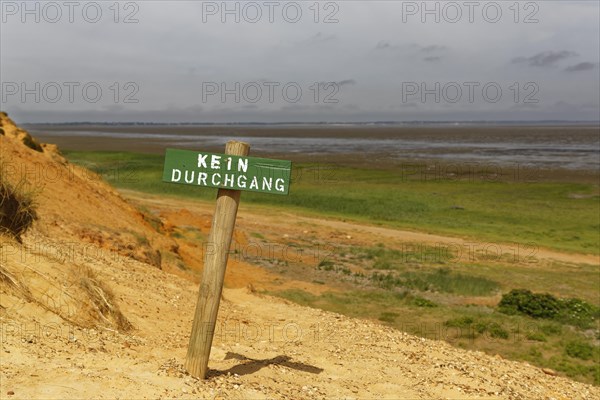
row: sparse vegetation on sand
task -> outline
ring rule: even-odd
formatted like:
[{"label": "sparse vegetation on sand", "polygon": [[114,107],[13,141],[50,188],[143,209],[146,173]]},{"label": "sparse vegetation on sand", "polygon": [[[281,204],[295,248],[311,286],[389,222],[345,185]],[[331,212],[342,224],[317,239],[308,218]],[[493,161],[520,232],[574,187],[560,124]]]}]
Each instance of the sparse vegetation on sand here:
[{"label": "sparse vegetation on sand", "polygon": [[111,326],[115,326],[120,331],[127,331],[133,328],[131,322],[124,316],[115,300],[115,296],[110,288],[98,278],[97,274],[90,267],[81,267],[76,270],[75,276],[75,280],[80,289],[86,294],[89,305],[96,315],[94,319],[101,320]]}]

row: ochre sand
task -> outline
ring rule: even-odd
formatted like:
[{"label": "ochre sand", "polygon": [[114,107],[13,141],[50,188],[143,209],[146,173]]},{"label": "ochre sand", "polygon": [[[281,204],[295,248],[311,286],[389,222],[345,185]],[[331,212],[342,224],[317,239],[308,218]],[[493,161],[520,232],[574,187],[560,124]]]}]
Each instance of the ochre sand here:
[{"label": "ochre sand", "polygon": [[[204,234],[209,228],[212,209],[208,203],[195,205],[191,200],[172,201],[130,192],[121,194],[80,168],[70,166],[51,146],[38,153],[22,144],[16,132],[8,130],[0,139],[2,160],[20,163],[39,163],[54,168],[72,168],[45,188],[37,203],[39,218],[20,243],[3,236],[1,246],[12,251],[3,252],[2,268],[26,284],[32,295],[26,302],[22,294],[1,285],[0,392],[12,398],[190,398],[338,398],[425,399],[458,398],[543,399],[548,398],[597,399],[599,388],[566,379],[528,364],[455,348],[444,342],[421,339],[375,323],[296,305],[256,293],[256,288],[296,287],[311,291],[320,286],[291,280],[283,285],[261,268],[235,259],[229,264],[227,279],[210,364],[209,380],[199,381],[187,375],[183,368],[198,284],[175,274],[178,269],[174,262],[181,257],[192,263],[200,248],[178,247],[171,237],[159,234],[131,202],[140,202],[163,213],[166,232],[180,224],[194,225]],[[322,238],[353,241],[358,245],[390,234],[389,230],[303,218],[297,221],[284,211],[277,213],[242,206],[235,240],[242,244],[254,230],[277,232],[283,243],[309,229]],[[72,279],[73,272],[89,267],[114,293],[114,302],[135,327],[132,331],[122,332],[97,313]],[[560,259],[573,256],[550,252],[539,256]],[[158,263],[150,250],[160,249],[164,259]],[[568,260],[576,262],[597,262],[591,259]],[[398,239],[410,233],[396,232]],[[147,243],[138,241],[140,236],[147,238]],[[56,252],[64,247],[69,253]]]}]

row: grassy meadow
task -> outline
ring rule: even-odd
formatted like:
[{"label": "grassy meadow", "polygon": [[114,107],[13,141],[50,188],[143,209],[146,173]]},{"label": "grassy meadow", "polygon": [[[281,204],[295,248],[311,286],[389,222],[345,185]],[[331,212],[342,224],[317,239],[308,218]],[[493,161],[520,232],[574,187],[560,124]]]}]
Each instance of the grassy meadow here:
[{"label": "grassy meadow", "polygon": [[[423,337],[445,340],[456,346],[532,363],[578,380],[600,385],[600,307],[600,266],[544,260],[533,261],[525,255],[539,247],[570,253],[600,254],[600,198],[597,184],[530,181],[511,179],[421,179],[390,167],[382,169],[333,164],[295,163],[290,196],[244,193],[242,202],[288,209],[311,215],[318,215],[390,227],[462,237],[476,242],[505,243],[522,248],[524,252],[518,259],[506,254],[493,258],[481,253],[474,258],[457,257],[453,252],[417,243],[403,247],[390,243],[375,243],[362,247],[341,244],[315,265],[280,260],[268,268],[285,278],[299,279],[331,289],[318,295],[297,289],[274,290],[269,293],[301,304],[363,318],[368,318]],[[207,200],[215,199],[216,189],[162,183],[163,156],[120,152],[70,152],[65,153],[70,162],[82,165],[100,174],[115,187],[156,194]],[[311,237],[286,243],[311,251]],[[253,240],[268,243],[271,239],[264,233],[250,233]],[[527,289],[530,293],[512,293],[516,289]]]},{"label": "grassy meadow", "polygon": [[[294,163],[289,197],[244,192],[243,202],[292,208],[309,213],[314,213],[400,228],[472,238],[480,241],[509,242],[573,252],[600,254],[600,219],[599,204],[600,194],[598,185],[575,183],[526,182],[510,178],[443,179],[427,180],[412,176],[401,170],[349,167],[341,165]],[[65,153],[70,161],[83,165],[100,174],[115,187],[151,193],[203,199],[214,199],[217,190],[162,182],[163,155],[116,152],[71,152]]]}]

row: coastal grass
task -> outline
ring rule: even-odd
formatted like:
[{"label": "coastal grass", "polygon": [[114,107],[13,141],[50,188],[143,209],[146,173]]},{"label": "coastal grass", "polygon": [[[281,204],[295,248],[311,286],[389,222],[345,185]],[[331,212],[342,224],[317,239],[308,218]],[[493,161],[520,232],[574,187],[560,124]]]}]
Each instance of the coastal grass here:
[{"label": "coastal grass", "polygon": [[[363,275],[369,278],[380,287],[410,287],[422,290],[430,290],[467,296],[485,296],[497,294],[498,290],[508,290],[519,287],[525,287],[535,292],[548,292],[561,297],[578,297],[600,306],[600,297],[597,290],[600,285],[599,265],[579,264],[539,259],[528,249],[519,253],[519,249],[506,246],[498,246],[504,254],[467,251],[467,246],[439,245],[428,245],[420,243],[404,243],[395,248],[379,243],[369,247],[357,246],[340,246],[320,263],[327,265],[318,269],[339,270],[348,265],[362,266],[365,271]],[[477,247],[471,244],[471,248],[483,249],[484,245]]]},{"label": "coastal grass", "polygon": [[[295,267],[293,278],[344,289],[317,294],[297,289],[273,290],[267,293],[301,304],[360,318],[367,318],[422,337],[445,340],[458,347],[486,352],[552,369],[578,380],[600,385],[598,326],[588,329],[558,321],[500,312],[497,306],[500,296],[514,289],[526,288],[536,293],[550,293],[561,298],[580,298],[598,307],[598,266],[535,259],[537,246],[572,252],[599,254],[599,208],[598,185],[579,183],[472,180],[434,180],[407,179],[401,170],[295,163],[289,197],[244,192],[243,203],[290,209],[296,212],[412,230],[461,236],[478,243],[476,255],[466,251],[464,246],[437,246],[418,243],[373,243],[367,246],[340,245],[315,265],[286,265],[278,272],[289,277]],[[162,183],[163,156],[131,153],[101,152],[66,152],[69,160],[99,173],[110,183],[119,188],[161,195],[215,201],[216,189]],[[191,240],[196,239],[196,231],[181,228],[175,233]],[[486,244],[501,244],[500,254],[485,252]],[[265,238],[265,232],[249,232],[250,236],[257,239]],[[322,340],[335,339],[334,333],[323,332]],[[311,247],[307,236],[306,246]]]},{"label": "coastal grass", "polygon": [[[600,386],[599,313],[600,300],[597,289],[599,284],[598,265],[579,265],[549,260],[531,260],[527,258],[501,257],[468,259],[444,252],[433,246],[418,246],[414,244],[394,248],[378,243],[370,247],[342,246],[317,265],[311,279],[317,278],[324,286],[337,287],[335,291],[313,293],[298,289],[272,289],[267,293],[304,305],[359,318],[375,320],[399,330],[430,339],[444,340],[455,346],[501,356],[508,359],[526,361],[543,368],[551,368],[563,375]],[[551,312],[555,303],[559,305],[555,314],[535,313],[541,310]]]},{"label": "coastal grass", "polygon": [[[461,236],[486,241],[519,243],[525,246],[539,246],[563,251],[600,254],[600,222],[598,185],[582,183],[546,182],[530,182],[507,179],[498,181],[487,179],[442,179],[428,180],[408,177],[403,169],[365,167],[361,168],[339,165],[321,165],[294,163],[291,188],[288,197],[248,192],[244,193],[244,203],[248,203],[290,208],[300,211],[399,228]],[[211,200],[215,198],[216,189],[166,183],[162,182],[163,155],[122,152],[92,152],[70,151],[65,154],[70,161],[84,166],[100,174],[115,187],[157,194]]]},{"label": "coastal grass", "polygon": [[[343,314],[353,317],[376,320],[396,329],[418,336],[435,340],[443,340],[455,346],[466,349],[482,351],[493,355],[497,354],[508,359],[527,361],[542,368],[551,368],[568,377],[595,385],[600,385],[600,349],[596,343],[599,338],[591,337],[587,333],[556,322],[514,315],[506,315],[488,307],[474,306],[450,306],[431,302],[423,303],[420,297],[404,292],[395,292],[381,289],[371,290],[352,290],[344,292],[326,292],[319,295],[312,294],[301,289],[285,289],[266,293],[303,305]],[[335,333],[322,330],[320,340],[335,340]]]}]

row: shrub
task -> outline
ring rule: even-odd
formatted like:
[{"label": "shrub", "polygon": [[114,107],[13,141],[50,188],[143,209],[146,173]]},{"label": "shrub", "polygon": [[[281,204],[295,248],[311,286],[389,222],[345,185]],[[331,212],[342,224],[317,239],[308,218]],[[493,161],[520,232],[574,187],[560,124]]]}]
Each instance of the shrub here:
[{"label": "shrub", "polygon": [[558,315],[560,308],[560,303],[557,298],[549,294],[535,294],[526,289],[516,289],[511,291],[507,294],[504,294],[498,306],[500,312],[508,314],[522,314],[537,318],[546,318],[551,319]]},{"label": "shrub", "polygon": [[592,358],[594,349],[592,345],[581,341],[572,341],[567,343],[565,347],[565,353],[569,356],[574,358],[578,358],[584,360],[588,360]]},{"label": "shrub", "polygon": [[498,307],[499,311],[508,314],[520,314],[529,316],[535,318],[549,319],[576,326],[585,329],[591,327],[600,316],[600,308],[588,303],[583,300],[576,298],[559,299],[550,294],[537,294],[525,289],[515,289],[503,295]]},{"label": "shrub", "polygon": [[491,337],[504,339],[508,339],[510,333],[503,328],[496,322],[492,323],[487,326],[487,330],[489,331]]},{"label": "shrub", "polygon": [[463,317],[456,318],[448,320],[443,324],[449,327],[456,327],[461,328],[470,326],[474,322],[473,318],[467,316],[463,316]]},{"label": "shrub", "polygon": [[0,169],[0,234],[9,234],[19,241],[21,241],[20,237],[31,225],[37,217],[34,205],[33,197],[33,192],[26,189],[24,180],[15,186],[8,183],[3,172]]},{"label": "shrub", "polygon": [[413,299],[413,304],[417,306],[418,307],[432,308],[437,307],[437,304],[427,299],[417,296]]},{"label": "shrub", "polygon": [[557,319],[565,323],[585,328],[587,328],[591,326],[594,320],[600,317],[599,308],[577,298],[560,299],[561,304],[560,311]]}]

